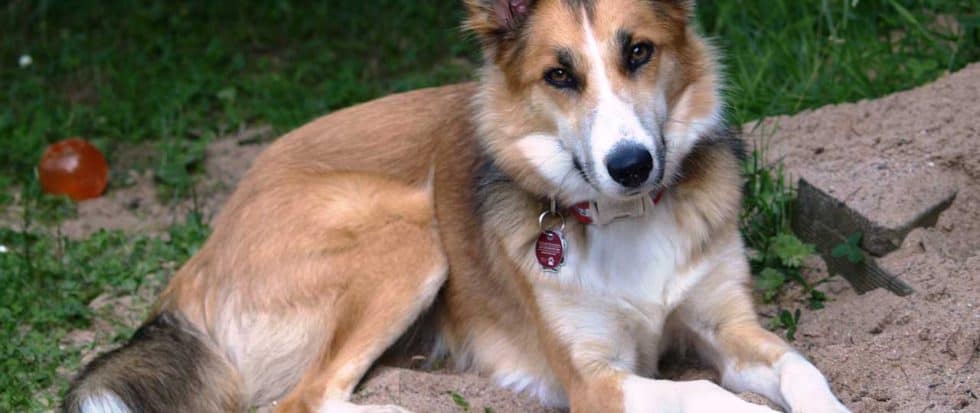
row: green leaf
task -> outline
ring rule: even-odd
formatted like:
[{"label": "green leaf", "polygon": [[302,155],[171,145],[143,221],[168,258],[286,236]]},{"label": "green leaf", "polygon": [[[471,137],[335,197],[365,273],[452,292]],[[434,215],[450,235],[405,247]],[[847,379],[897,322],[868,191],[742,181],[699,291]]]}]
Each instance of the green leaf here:
[{"label": "green leaf", "polygon": [[815,253],[813,245],[805,243],[794,235],[789,233],[781,233],[771,239],[769,251],[773,255],[779,259],[781,263],[787,267],[794,268],[798,268],[802,266],[804,260]]},{"label": "green leaf", "polygon": [[786,328],[786,336],[788,341],[795,341],[795,334],[797,330],[797,325],[801,315],[801,311],[798,309],[792,314],[787,310],[782,310],[779,316],[780,321],[782,326]]},{"label": "green leaf", "polygon": [[826,294],[820,291],[816,290],[810,290],[809,304],[810,308],[816,310],[824,308],[824,303],[827,299]]},{"label": "green leaf", "polygon": [[865,258],[864,253],[860,246],[862,235],[861,233],[854,233],[845,242],[834,247],[831,253],[834,258],[845,258],[850,262],[856,264],[863,263]]},{"label": "green leaf", "polygon": [[782,328],[786,329],[786,336],[788,341],[794,341],[798,323],[801,316],[801,312],[798,308],[793,314],[787,310],[784,309],[780,311],[777,317],[772,320],[771,324],[773,328]]},{"label": "green leaf", "polygon": [[763,291],[763,297],[766,302],[772,301],[776,296],[786,281],[786,277],[784,273],[776,269],[769,267],[767,267],[759,273],[757,281],[757,288]]},{"label": "green leaf", "polygon": [[456,405],[460,407],[467,412],[471,410],[471,405],[463,396],[456,392],[452,392],[451,397]]}]

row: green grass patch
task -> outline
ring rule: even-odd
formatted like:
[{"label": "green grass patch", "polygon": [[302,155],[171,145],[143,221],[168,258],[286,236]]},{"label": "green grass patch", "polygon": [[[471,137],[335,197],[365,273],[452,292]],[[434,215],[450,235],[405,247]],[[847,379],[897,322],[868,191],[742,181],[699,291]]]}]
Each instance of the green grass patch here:
[{"label": "green grass patch", "polygon": [[[55,373],[58,366],[77,367],[77,349],[61,350],[59,342],[69,330],[88,327],[93,318],[88,302],[106,290],[129,295],[149,276],[165,276],[164,263],[182,263],[207,235],[207,226],[195,218],[177,226],[164,238],[101,231],[83,240],[65,240],[51,225],[74,214],[73,204],[38,193],[34,168],[46,144],[74,135],[92,140],[105,151],[111,164],[152,170],[166,197],[190,198],[208,140],[240,127],[268,124],[280,133],[333,110],[393,92],[471,79],[479,55],[474,43],[458,30],[463,13],[458,0],[430,0],[222,2],[214,1],[183,2],[118,0],[14,1],[0,5],[0,202],[0,207],[12,203],[11,188],[21,188],[29,231],[1,228],[0,292],[0,411],[42,411],[45,405],[33,396],[52,387],[63,390],[66,381]],[[734,123],[835,103],[874,97],[922,84],[980,58],[979,0],[744,0],[699,3],[698,22],[724,53],[729,94],[729,116]],[[751,262],[765,296],[772,300],[786,283],[799,282],[802,259],[813,251],[788,231],[793,190],[779,171],[768,168],[757,153],[747,165],[748,186],[742,233],[757,253]],[[782,309],[776,321],[792,335],[800,315],[791,309]],[[152,152],[143,163],[131,161],[134,146]],[[822,305],[821,295],[803,281],[813,307]],[[126,171],[113,170],[114,179]],[[30,65],[19,64],[28,55]]]},{"label": "green grass patch", "polygon": [[[471,59],[477,55],[458,29],[463,13],[456,0],[424,1],[401,0],[306,2],[290,1],[229,3],[216,1],[184,2],[110,0],[49,2],[14,1],[0,7],[0,82],[4,88],[0,103],[0,174],[26,179],[46,144],[74,135],[103,141],[111,163],[117,145],[148,140],[194,141],[209,133],[220,134],[246,124],[270,124],[281,133],[321,114],[388,93],[464,80],[472,74]],[[23,55],[31,56],[31,65],[21,68],[18,62]]]},{"label": "green grass patch", "polygon": [[[195,214],[184,222],[171,227],[166,237],[133,236],[117,231],[99,231],[83,240],[72,240],[43,229],[24,231],[0,227],[0,304],[0,330],[3,338],[0,342],[0,411],[11,412],[42,411],[53,406],[56,401],[39,399],[50,387],[62,392],[67,386],[67,378],[59,375],[59,367],[77,371],[81,349],[62,345],[62,341],[70,331],[90,327],[94,314],[87,304],[105,291],[120,295],[133,295],[142,284],[152,279],[159,281],[170,275],[164,265],[181,263],[196,251],[210,230]],[[35,205],[29,205],[24,223],[34,220],[30,212],[36,210]]]},{"label": "green grass patch", "polygon": [[704,30],[714,37],[726,56],[732,119],[739,123],[767,116],[790,113],[828,104],[876,97],[922,84],[980,59],[980,1],[974,0],[743,0],[699,2],[699,19]]}]

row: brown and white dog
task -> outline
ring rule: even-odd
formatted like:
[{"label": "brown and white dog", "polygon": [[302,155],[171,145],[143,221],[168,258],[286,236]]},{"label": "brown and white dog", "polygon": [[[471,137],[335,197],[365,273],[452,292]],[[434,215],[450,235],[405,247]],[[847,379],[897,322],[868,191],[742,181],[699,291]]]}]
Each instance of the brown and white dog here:
[{"label": "brown and white dog", "polygon": [[[152,316],[127,345],[97,359],[78,376],[65,400],[66,412],[244,412],[252,406],[273,406],[277,412],[402,411],[394,406],[356,406],[346,401],[365,372],[421,318],[438,329],[438,348],[462,366],[488,375],[502,385],[578,412],[770,412],[727,391],[759,393],[792,412],[846,412],[819,371],[784,342],[759,325],[748,285],[751,279],[737,222],[741,203],[740,166],[734,139],[724,132],[718,68],[713,51],[689,24],[694,2],[677,0],[468,0],[468,28],[481,39],[487,62],[477,83],[423,90],[387,97],[320,118],[279,139],[256,161],[214,223],[214,232],[202,249],[181,268],[160,297]],[[721,386],[706,381],[680,382],[653,379],[660,354],[678,342],[695,350],[720,371]]]}]

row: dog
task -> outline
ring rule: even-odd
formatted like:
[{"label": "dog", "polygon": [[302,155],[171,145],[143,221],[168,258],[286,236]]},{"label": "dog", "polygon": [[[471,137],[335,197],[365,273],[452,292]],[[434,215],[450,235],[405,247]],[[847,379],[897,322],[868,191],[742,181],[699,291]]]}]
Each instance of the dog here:
[{"label": "dog", "polygon": [[[347,401],[365,373],[423,319],[436,330],[433,352],[512,389],[575,412],[771,412],[770,408],[744,401],[731,392],[756,392],[792,412],[846,412],[821,373],[783,340],[760,326],[751,298],[749,266],[738,226],[742,187],[738,140],[726,131],[717,54],[692,26],[693,2],[678,0],[466,0],[467,28],[480,40],[485,62],[476,82],[397,94],[322,117],[280,138],[258,157],[214,222],[212,235],[163,290],[148,320],[125,346],[96,358],[74,381],[64,401],[65,412],[244,412],[253,406],[267,406],[278,412],[399,412],[400,406],[357,406]],[[669,381],[654,378],[661,354],[676,346],[694,351],[719,371],[720,385],[707,381]]]}]

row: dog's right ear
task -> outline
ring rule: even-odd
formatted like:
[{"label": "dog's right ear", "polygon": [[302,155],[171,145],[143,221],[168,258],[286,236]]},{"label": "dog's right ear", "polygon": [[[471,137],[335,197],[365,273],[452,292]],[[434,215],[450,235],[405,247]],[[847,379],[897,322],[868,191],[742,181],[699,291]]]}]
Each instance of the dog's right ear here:
[{"label": "dog's right ear", "polygon": [[466,29],[476,33],[486,45],[510,39],[518,32],[530,14],[536,2],[535,0],[466,0],[466,6],[470,15],[465,24]]}]

